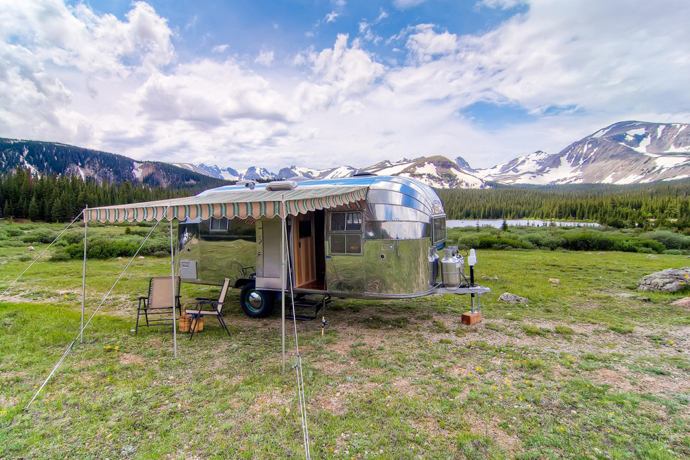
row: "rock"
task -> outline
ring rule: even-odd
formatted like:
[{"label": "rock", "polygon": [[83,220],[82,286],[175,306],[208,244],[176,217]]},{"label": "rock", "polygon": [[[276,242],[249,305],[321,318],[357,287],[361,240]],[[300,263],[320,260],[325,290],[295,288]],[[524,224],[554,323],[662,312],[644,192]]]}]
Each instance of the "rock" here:
[{"label": "rock", "polygon": [[690,267],[686,267],[679,269],[669,269],[653,273],[642,278],[638,285],[638,289],[646,291],[676,292],[690,286]]},{"label": "rock", "polygon": [[30,246],[26,249],[28,249],[29,252],[30,250],[30,252],[35,250],[36,249],[32,246]]},{"label": "rock", "polygon": [[524,297],[514,294],[507,292],[505,292],[499,296],[498,300],[506,303],[517,304],[528,304],[528,299]]},{"label": "rock", "polygon": [[138,259],[145,259],[145,257],[143,256],[138,256]]},{"label": "rock", "polygon": [[560,285],[560,279],[556,278],[549,278],[548,281],[553,285]]},{"label": "rock", "polygon": [[671,303],[671,305],[679,307],[688,308],[690,308],[690,297],[686,297],[677,300]]}]

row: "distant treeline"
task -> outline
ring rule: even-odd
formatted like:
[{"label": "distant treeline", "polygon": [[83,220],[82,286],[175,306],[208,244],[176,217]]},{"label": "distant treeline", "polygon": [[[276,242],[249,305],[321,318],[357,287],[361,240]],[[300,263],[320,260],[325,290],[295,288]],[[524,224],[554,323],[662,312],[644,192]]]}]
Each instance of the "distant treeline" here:
[{"label": "distant treeline", "polygon": [[[459,189],[438,191],[449,219],[512,219],[525,218],[593,221],[615,227],[675,227],[681,229],[690,229],[690,181],[627,186],[590,185],[549,187],[499,187],[479,190]],[[0,176],[0,216],[55,222],[68,221],[80,213],[85,204],[92,207],[193,195],[202,188],[164,189],[126,182],[121,184],[99,183],[74,176],[70,177],[45,175],[39,178],[32,176],[28,170],[21,170]]]},{"label": "distant treeline", "polygon": [[31,175],[28,170],[19,170],[15,172],[0,175],[0,217],[27,218],[33,220],[53,222],[69,221],[79,214],[86,204],[90,207],[163,199],[171,197],[186,196],[196,193],[194,189],[172,189],[155,188],[128,182],[117,184],[99,184],[92,180],[87,180],[74,176],[69,177],[63,176],[46,175],[39,178]]},{"label": "distant treeline", "polygon": [[646,228],[660,226],[684,228],[690,227],[690,181],[663,183],[629,186],[588,185],[551,187],[508,187],[479,190],[458,189],[452,190],[438,190],[447,214],[452,219],[514,219],[525,218],[593,221],[615,227],[641,227]]}]

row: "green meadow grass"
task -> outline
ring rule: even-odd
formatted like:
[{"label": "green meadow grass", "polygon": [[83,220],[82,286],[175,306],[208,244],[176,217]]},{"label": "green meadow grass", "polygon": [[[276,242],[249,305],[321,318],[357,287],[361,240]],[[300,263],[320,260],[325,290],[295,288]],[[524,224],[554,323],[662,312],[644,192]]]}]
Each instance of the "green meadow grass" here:
[{"label": "green meadow grass", "polygon": [[[635,292],[636,280],[653,270],[690,265],[688,256],[609,252],[521,251],[480,250],[476,279],[493,290],[482,298],[484,321],[474,327],[463,326],[459,320],[470,299],[454,295],[395,301],[335,300],[326,314],[330,324],[322,336],[319,321],[298,323],[313,458],[687,458],[690,454],[690,311],[669,304],[681,296]],[[145,293],[148,276],[169,273],[169,258],[148,256],[135,263],[69,357],[28,411],[23,408],[78,330],[82,261],[42,262],[33,267],[0,304],[0,458],[278,458],[303,456],[291,344],[287,373],[281,370],[279,315],[256,321],[242,316],[235,291],[229,295],[226,319],[233,335],[229,339],[213,320],[194,340],[178,335],[179,357],[173,360],[170,330],[151,328],[132,334],[137,296]],[[88,261],[88,315],[127,261],[110,259]],[[10,236],[0,240],[0,292],[26,267],[27,245]],[[529,298],[528,305],[505,305],[496,300],[505,290]],[[214,288],[184,285],[184,302],[200,294],[214,295]],[[115,238],[125,231],[121,226],[93,229]]]}]

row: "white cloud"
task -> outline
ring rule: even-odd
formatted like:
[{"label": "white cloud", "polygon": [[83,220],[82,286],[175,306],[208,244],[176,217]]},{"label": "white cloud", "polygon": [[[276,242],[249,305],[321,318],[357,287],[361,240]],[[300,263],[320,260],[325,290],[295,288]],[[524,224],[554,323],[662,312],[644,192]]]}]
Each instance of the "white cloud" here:
[{"label": "white cloud", "polygon": [[255,63],[265,66],[271,66],[274,60],[274,52],[272,51],[268,51],[264,50],[259,53],[255,59]]},{"label": "white cloud", "polygon": [[356,40],[348,47],[348,35],[339,34],[333,48],[327,48],[318,53],[309,53],[306,57],[310,62],[314,77],[312,81],[300,83],[297,89],[298,99],[302,107],[308,110],[326,107],[353,97],[357,97],[369,89],[376,79],[384,73],[384,66],[374,61],[371,55],[362,49]]},{"label": "white cloud", "polygon": [[68,8],[60,0],[40,0],[29,2],[16,2],[4,0],[0,10],[0,38],[5,45],[15,41],[32,50],[38,60],[66,67],[74,67],[84,72],[97,72],[125,74],[137,67],[143,67],[149,70],[169,63],[173,59],[172,34],[165,19],[157,15],[151,6],[137,1],[126,15],[126,21],[121,21],[109,14],[98,16],[84,4],[78,4],[73,8]]},{"label": "white cloud", "polygon": [[327,13],[325,17],[324,16],[324,21],[327,23],[331,23],[335,22],[335,21],[339,15],[338,12],[334,11],[330,11],[332,12]]},{"label": "white cloud", "polygon": [[439,33],[435,32],[432,24],[423,24],[417,26],[414,33],[410,34],[407,41],[406,46],[414,55],[418,59],[422,61],[430,61],[435,57],[449,55],[457,51],[459,46],[458,36],[447,31]]},{"label": "white cloud", "polygon": [[150,76],[137,92],[141,113],[150,119],[160,121],[182,120],[194,124],[217,126],[234,119],[262,119],[288,122],[292,117],[288,102],[282,96],[270,88],[269,82],[263,78],[247,71],[232,61],[218,62],[207,58],[178,66],[169,74],[156,73]]},{"label": "white cloud", "polygon": [[359,22],[358,27],[359,35],[363,40],[377,44],[382,41],[382,37],[378,35],[373,31],[372,24],[363,19]]},{"label": "white cloud", "polygon": [[495,9],[499,9],[506,10],[514,8],[520,5],[524,5],[528,0],[480,0],[477,4],[484,7]]},{"label": "white cloud", "polygon": [[425,2],[427,0],[393,0],[393,3],[396,8],[401,9],[405,9],[420,5],[421,4]]},{"label": "white cloud", "polygon": [[229,48],[229,44],[219,44],[221,45],[217,45],[212,48],[212,52],[217,54],[221,54],[225,52]]}]

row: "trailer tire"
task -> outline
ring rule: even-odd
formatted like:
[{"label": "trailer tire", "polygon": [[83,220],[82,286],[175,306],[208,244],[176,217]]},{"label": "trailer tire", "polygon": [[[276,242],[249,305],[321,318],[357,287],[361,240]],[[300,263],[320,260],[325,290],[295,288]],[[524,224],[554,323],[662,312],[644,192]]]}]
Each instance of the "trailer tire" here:
[{"label": "trailer tire", "polygon": [[242,287],[240,294],[240,303],[243,310],[246,315],[253,318],[260,318],[268,316],[272,313],[275,299],[274,293],[269,291],[257,290],[255,286],[255,282],[249,282]]}]

